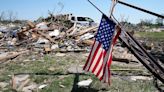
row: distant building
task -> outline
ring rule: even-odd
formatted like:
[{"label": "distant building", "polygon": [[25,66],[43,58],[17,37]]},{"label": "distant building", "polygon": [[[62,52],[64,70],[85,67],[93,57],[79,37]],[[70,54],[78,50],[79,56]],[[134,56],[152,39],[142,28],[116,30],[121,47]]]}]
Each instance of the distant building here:
[{"label": "distant building", "polygon": [[162,32],[163,31],[164,33],[164,26],[162,26],[158,28],[147,29],[146,32]]},{"label": "distant building", "polygon": [[161,25],[160,30],[164,32],[164,26],[162,26]]}]

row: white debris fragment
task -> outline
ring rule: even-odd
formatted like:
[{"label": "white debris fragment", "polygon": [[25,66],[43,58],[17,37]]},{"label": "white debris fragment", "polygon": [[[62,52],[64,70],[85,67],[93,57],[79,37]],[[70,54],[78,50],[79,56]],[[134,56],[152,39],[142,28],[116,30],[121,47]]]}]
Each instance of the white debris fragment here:
[{"label": "white debris fragment", "polygon": [[38,29],[43,30],[48,29],[46,22],[43,22],[36,25],[37,30]]},{"label": "white debris fragment", "polygon": [[153,78],[152,77],[142,76],[130,76],[130,79],[134,81],[141,80],[152,80]]},{"label": "white debris fragment", "polygon": [[44,38],[42,38],[40,37],[36,43],[39,44],[45,44],[49,43],[49,40],[48,40]]},{"label": "white debris fragment", "polygon": [[85,80],[78,82],[77,86],[78,85],[80,87],[87,87],[92,83],[92,79],[87,79],[89,80]]},{"label": "white debris fragment", "polygon": [[65,86],[63,85],[58,85],[62,88],[65,88]]},{"label": "white debris fragment", "polygon": [[54,37],[59,36],[60,32],[60,31],[56,29],[48,34],[50,35],[48,36]]},{"label": "white debris fragment", "polygon": [[89,39],[94,37],[94,34],[91,33],[87,33],[83,35],[80,37],[80,40],[84,40]]},{"label": "white debris fragment", "polygon": [[60,47],[56,44],[55,44],[51,46],[51,50],[54,50]]},{"label": "white debris fragment", "polygon": [[62,57],[66,55],[67,54],[61,53],[57,53],[56,56]]},{"label": "white debris fragment", "polygon": [[44,88],[48,85],[45,84],[41,85],[37,88],[42,89]]}]

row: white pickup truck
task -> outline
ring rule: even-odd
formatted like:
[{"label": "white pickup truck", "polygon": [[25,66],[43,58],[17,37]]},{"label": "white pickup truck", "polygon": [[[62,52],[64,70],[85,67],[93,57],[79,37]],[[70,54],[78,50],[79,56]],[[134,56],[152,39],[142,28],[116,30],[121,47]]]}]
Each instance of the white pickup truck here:
[{"label": "white pickup truck", "polygon": [[94,20],[88,17],[83,17],[71,16],[69,20],[74,23],[75,23],[85,26],[93,26],[97,24],[93,21]]},{"label": "white pickup truck", "polygon": [[94,20],[88,17],[79,16],[75,16],[72,14],[58,14],[60,15],[56,15],[54,16],[56,20],[68,20],[73,23],[79,24],[85,26],[93,26],[97,25],[94,21]]}]

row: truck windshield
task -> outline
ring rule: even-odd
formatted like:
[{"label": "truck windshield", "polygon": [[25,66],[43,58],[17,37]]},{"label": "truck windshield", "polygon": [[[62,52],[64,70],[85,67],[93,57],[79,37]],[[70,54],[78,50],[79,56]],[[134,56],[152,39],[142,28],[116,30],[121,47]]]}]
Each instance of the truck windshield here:
[{"label": "truck windshield", "polygon": [[78,22],[79,21],[83,21],[94,22],[91,18],[85,17],[77,17]]}]

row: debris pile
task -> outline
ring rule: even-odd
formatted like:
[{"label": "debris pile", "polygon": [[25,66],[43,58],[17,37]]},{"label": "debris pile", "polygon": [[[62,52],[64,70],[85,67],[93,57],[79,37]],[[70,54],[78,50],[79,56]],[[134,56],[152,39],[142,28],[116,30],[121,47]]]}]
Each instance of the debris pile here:
[{"label": "debris pile", "polygon": [[49,22],[44,21],[36,24],[36,23],[29,21],[27,21],[26,25],[21,27],[8,27],[0,26],[0,43],[1,41],[0,47],[2,48],[11,49],[15,49],[16,47],[20,47],[33,48],[33,47],[42,49],[43,50],[46,52],[50,52],[56,50],[71,51],[75,51],[87,49],[86,46],[90,46],[93,42],[94,35],[97,29],[97,26],[83,26],[79,24],[74,23],[71,27],[67,27],[62,25],[62,24],[54,22]]},{"label": "debris pile", "polygon": [[[2,49],[0,52],[0,60],[8,59],[13,58],[19,55],[20,54],[27,52],[28,50],[33,51],[35,51],[44,54],[44,53],[57,52],[78,52],[89,51],[91,48],[91,46],[94,42],[94,35],[95,35],[98,28],[98,25],[85,25],[67,20],[68,15],[64,16],[62,15],[58,20],[56,19],[60,16],[51,16],[45,19],[34,21],[36,22],[27,21],[21,25],[17,25],[11,24],[6,26],[1,24],[0,29],[0,49]],[[115,60],[132,61],[138,61],[127,49],[123,48],[120,46],[116,46],[114,50],[113,56]]]}]

